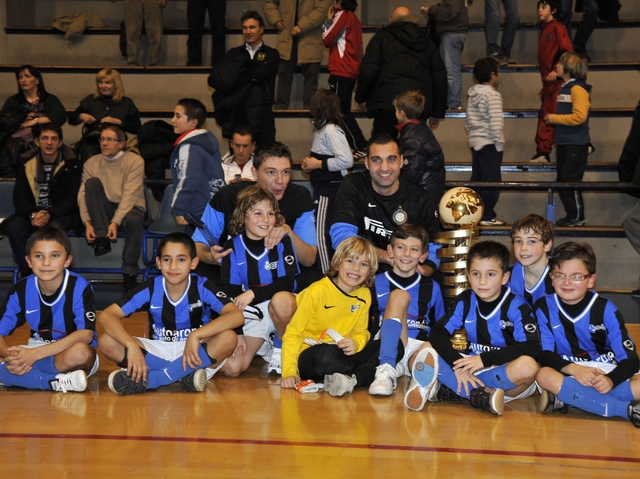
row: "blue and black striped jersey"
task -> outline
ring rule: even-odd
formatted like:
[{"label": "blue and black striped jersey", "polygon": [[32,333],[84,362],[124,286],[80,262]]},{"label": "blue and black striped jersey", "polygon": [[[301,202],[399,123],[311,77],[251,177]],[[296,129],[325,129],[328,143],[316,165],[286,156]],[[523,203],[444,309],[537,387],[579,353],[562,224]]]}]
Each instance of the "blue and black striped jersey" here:
[{"label": "blue and black striped jersey", "polygon": [[572,362],[592,361],[615,364],[627,359],[638,359],[637,350],[626,329],[622,315],[614,303],[600,296],[595,292],[587,292],[593,296],[581,313],[574,317],[570,316],[562,306],[557,294],[550,295],[536,302],[536,313],[540,327],[540,331],[543,351],[554,352],[565,360]]},{"label": "blue and black striped jersey", "polygon": [[403,278],[390,271],[377,275],[372,293],[372,303],[371,310],[377,331],[386,309],[389,295],[394,289],[401,289],[410,294],[410,302],[407,317],[408,334],[410,338],[427,341],[432,324],[445,314],[443,299],[439,285],[430,278],[417,273],[410,278]]},{"label": "blue and black striped jersey", "polygon": [[549,294],[555,293],[549,273],[549,266],[546,267],[538,282],[536,284],[531,290],[527,289],[525,285],[524,269],[521,264],[518,262],[511,267],[511,273],[508,285],[512,292],[517,295],[524,297],[531,306],[532,306],[541,298]]},{"label": "blue and black striped jersey", "polygon": [[226,295],[211,281],[192,273],[184,293],[177,301],[172,301],[166,291],[164,277],[160,276],[151,278],[137,286],[133,291],[116,302],[127,316],[138,311],[147,311],[149,322],[149,337],[156,340],[167,342],[186,341],[188,336],[192,331],[201,327],[217,317],[225,305],[230,302]]},{"label": "blue and black striped jersey", "polygon": [[0,336],[8,336],[19,326],[28,323],[31,329],[31,337],[36,340],[40,340],[50,342],[58,340],[77,330],[89,330],[94,331],[93,340],[90,346],[97,347],[97,334],[95,330],[95,320],[96,316],[94,294],[90,283],[82,277],[65,269],[63,282],[59,290],[51,297],[44,298],[40,290],[37,277],[33,274],[15,284],[9,294],[7,299],[0,309]]}]

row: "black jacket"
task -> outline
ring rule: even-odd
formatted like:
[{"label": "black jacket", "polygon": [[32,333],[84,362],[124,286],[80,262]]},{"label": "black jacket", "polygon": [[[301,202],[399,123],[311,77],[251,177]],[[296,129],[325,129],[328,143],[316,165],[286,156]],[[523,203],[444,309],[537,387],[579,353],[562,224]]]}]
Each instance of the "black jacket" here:
[{"label": "black jacket", "polygon": [[399,19],[384,27],[375,34],[368,44],[360,66],[360,72],[355,99],[357,103],[366,102],[368,115],[372,116],[375,110],[394,110],[392,102],[397,95],[408,90],[419,90],[426,98],[426,105],[423,117],[444,118],[447,100],[447,75],[444,63],[435,44],[428,39],[423,29],[418,25],[416,17],[400,17]]},{"label": "black jacket", "polygon": [[233,48],[228,51],[224,58],[216,62],[208,79],[208,84],[216,90],[212,96],[215,110],[214,117],[222,129],[224,138],[230,138],[232,130],[236,125],[234,121],[234,109],[243,108],[247,123],[252,126],[261,123],[265,105],[273,105],[274,99],[275,81],[279,64],[279,55],[277,50],[267,46],[263,43],[252,60],[245,45]]},{"label": "black jacket", "polygon": [[426,190],[437,208],[445,189],[445,161],[442,149],[430,128],[423,122],[405,124],[401,130],[400,138],[401,152],[404,157],[404,164],[401,170],[401,176],[408,181]]}]

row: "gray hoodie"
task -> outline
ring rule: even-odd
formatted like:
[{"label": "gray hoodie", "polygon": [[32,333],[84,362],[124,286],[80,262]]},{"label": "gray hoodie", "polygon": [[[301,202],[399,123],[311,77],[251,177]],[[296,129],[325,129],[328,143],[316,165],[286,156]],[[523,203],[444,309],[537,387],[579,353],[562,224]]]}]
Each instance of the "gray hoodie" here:
[{"label": "gray hoodie", "polygon": [[467,114],[465,124],[468,135],[469,146],[477,150],[489,144],[495,144],[496,150],[503,151],[504,139],[503,129],[504,125],[502,102],[501,94],[492,86],[483,84],[478,84],[471,87],[468,91],[469,98],[467,106]]}]

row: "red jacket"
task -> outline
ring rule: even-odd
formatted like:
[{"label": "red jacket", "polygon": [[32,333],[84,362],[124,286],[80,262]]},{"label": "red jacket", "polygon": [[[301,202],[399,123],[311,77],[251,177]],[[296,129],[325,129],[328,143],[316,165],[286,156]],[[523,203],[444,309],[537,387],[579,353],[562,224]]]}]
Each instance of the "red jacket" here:
[{"label": "red jacket", "polygon": [[543,82],[546,77],[553,71],[562,53],[569,51],[574,51],[571,40],[564,25],[555,19],[541,25],[541,30],[537,53],[537,60]]},{"label": "red jacket", "polygon": [[342,10],[335,6],[335,13],[332,23],[328,19],[323,28],[323,40],[324,44],[329,50],[329,57],[328,66],[330,75],[343,77],[356,80],[358,78],[360,62],[363,55],[362,26],[360,21],[353,11],[347,10]]}]

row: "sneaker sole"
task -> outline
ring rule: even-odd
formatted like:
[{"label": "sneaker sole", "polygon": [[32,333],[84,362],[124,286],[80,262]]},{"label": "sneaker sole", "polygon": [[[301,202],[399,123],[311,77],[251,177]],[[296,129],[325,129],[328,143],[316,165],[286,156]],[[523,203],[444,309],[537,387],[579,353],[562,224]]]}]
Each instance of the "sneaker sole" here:
[{"label": "sneaker sole", "polygon": [[111,372],[108,378],[108,386],[111,391],[116,394],[120,394],[115,388],[113,384],[113,381],[116,375],[122,371],[123,370],[116,370],[112,372]]},{"label": "sneaker sole", "polygon": [[[438,372],[438,363],[436,351],[431,348],[426,348],[418,352],[412,370],[412,379],[409,387],[405,395],[404,402],[405,406],[410,409],[416,411],[420,411],[426,402],[431,389],[437,380]],[[430,357],[433,365],[426,362]]]},{"label": "sneaker sole", "polygon": [[343,384],[345,383],[345,379],[343,375],[339,375],[334,378],[333,375],[325,375],[324,382],[324,388],[331,396],[336,397],[340,397],[344,395],[348,389],[348,384]]},{"label": "sneaker sole", "polygon": [[552,399],[551,395],[548,391],[543,389],[540,396],[539,403],[539,413],[550,414],[553,410],[554,399]]},{"label": "sneaker sole", "polygon": [[373,387],[373,383],[369,388],[369,393],[370,395],[379,396],[390,396],[396,388],[397,384],[394,385],[391,389],[380,387]]},{"label": "sneaker sole", "polygon": [[193,381],[193,389],[187,388],[183,385],[187,391],[192,392],[203,392],[206,387],[207,381],[207,375],[205,369],[199,369],[194,372]]},{"label": "sneaker sole", "polygon": [[496,389],[495,393],[492,393],[490,401],[491,411],[494,415],[502,416],[504,412],[504,390],[500,389]]}]

